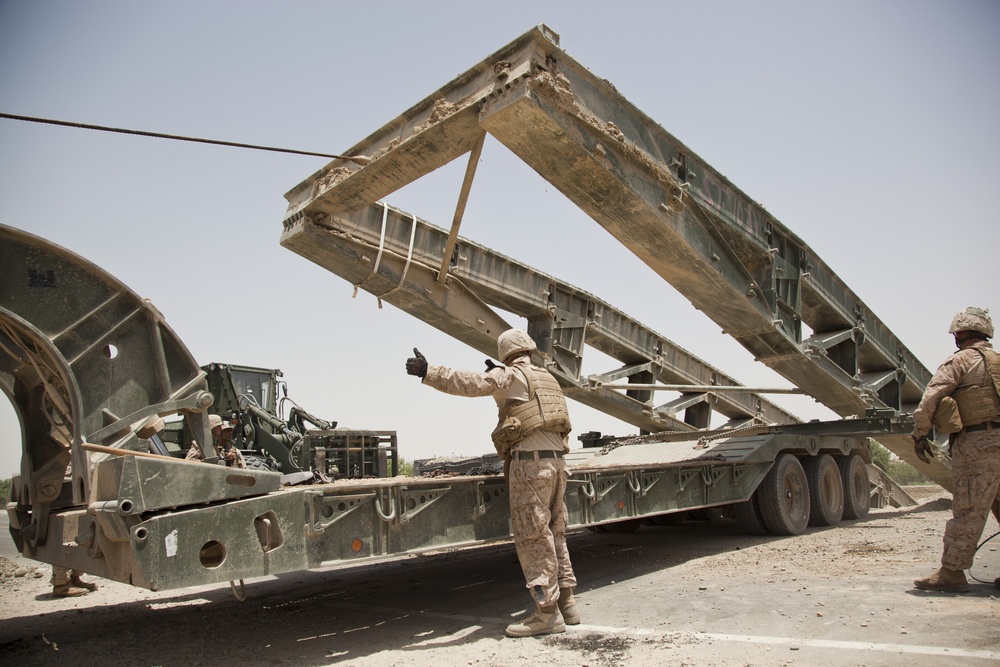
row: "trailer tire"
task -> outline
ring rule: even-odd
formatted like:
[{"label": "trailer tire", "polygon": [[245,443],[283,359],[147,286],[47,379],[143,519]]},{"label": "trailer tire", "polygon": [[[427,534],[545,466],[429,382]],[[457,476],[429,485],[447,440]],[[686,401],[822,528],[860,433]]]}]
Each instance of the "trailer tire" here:
[{"label": "trailer tire", "polygon": [[665,526],[678,526],[685,522],[688,518],[688,510],[679,511],[663,514],[659,514],[647,517],[646,522],[652,525]]},{"label": "trailer tire", "polygon": [[838,464],[830,454],[820,454],[806,460],[804,467],[806,473],[811,500],[809,525],[816,526],[836,526],[841,520],[844,513],[845,495],[844,486]]},{"label": "trailer tire", "polygon": [[737,522],[742,531],[748,534],[755,535],[768,535],[769,531],[764,521],[756,493],[754,493],[748,501],[733,504],[733,512]]},{"label": "trailer tire", "polygon": [[722,521],[730,518],[724,506],[714,506],[710,507],[691,510],[690,517],[692,520],[712,522]]},{"label": "trailer tire", "polygon": [[850,520],[866,519],[870,509],[870,496],[868,472],[864,459],[855,452],[847,456],[837,458],[844,489],[844,505],[843,518]]},{"label": "trailer tire", "polygon": [[278,470],[269,464],[269,461],[265,457],[257,455],[244,455],[244,461],[247,470],[268,471],[277,472]]},{"label": "trailer tire", "polygon": [[611,523],[601,524],[598,528],[604,529],[600,532],[613,533],[632,533],[639,529],[644,524],[644,519],[640,518],[616,521]]},{"label": "trailer tire", "polygon": [[759,487],[761,513],[765,524],[771,533],[777,535],[799,535],[808,527],[810,510],[810,497],[807,479],[802,465],[794,455],[786,453],[779,456]]}]

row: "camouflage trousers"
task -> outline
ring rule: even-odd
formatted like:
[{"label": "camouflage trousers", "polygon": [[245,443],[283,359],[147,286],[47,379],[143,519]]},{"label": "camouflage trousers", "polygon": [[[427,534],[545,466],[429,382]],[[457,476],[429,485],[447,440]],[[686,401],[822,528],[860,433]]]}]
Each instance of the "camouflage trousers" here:
[{"label": "camouflage trousers", "polygon": [[991,510],[1000,522],[1000,430],[987,430],[961,434],[952,447],[952,470],[954,481],[953,504],[953,518],[947,522],[944,537],[944,549],[941,561],[943,567],[953,570],[966,570],[972,566],[976,548]]},{"label": "camouflage trousers", "polygon": [[511,461],[509,484],[511,522],[515,547],[528,589],[537,605],[548,606],[558,601],[560,588],[575,587],[576,583],[565,539],[568,516],[564,498],[568,476],[564,459],[515,459]]},{"label": "camouflage trousers", "polygon": [[53,565],[52,568],[52,573],[51,582],[54,586],[69,585],[72,576],[78,576],[82,575],[82,572],[59,566]]}]

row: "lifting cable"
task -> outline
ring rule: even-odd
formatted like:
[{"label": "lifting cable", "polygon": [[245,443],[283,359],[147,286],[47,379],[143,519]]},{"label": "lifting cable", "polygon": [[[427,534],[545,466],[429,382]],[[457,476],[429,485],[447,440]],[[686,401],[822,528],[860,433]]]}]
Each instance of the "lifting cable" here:
[{"label": "lifting cable", "polygon": [[[982,541],[977,547],[974,553],[974,558],[982,548],[984,546],[996,537],[1000,536],[1000,532],[997,532]],[[976,581],[980,583],[996,583],[993,581],[980,579],[974,575],[970,567],[969,573],[971,578]],[[1000,579],[998,576],[997,579]]]},{"label": "lifting cable", "polygon": [[55,125],[83,129],[111,132],[157,138],[242,148],[266,151],[352,161],[362,166],[369,164],[372,160],[365,156],[348,156],[257,145],[153,132],[143,131],[50,119],[11,114],[0,112],[0,118]]}]

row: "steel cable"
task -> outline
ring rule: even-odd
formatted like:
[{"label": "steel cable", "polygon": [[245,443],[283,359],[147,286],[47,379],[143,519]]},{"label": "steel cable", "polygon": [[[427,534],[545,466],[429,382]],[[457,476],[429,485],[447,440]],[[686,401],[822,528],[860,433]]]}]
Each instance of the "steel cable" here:
[{"label": "steel cable", "polygon": [[120,128],[19,115],[0,112],[0,118],[68,127],[102,131],[149,137],[250,149],[291,154],[339,159],[352,161],[362,166],[369,164],[372,160],[365,156],[348,156],[266,146],[169,134]]}]

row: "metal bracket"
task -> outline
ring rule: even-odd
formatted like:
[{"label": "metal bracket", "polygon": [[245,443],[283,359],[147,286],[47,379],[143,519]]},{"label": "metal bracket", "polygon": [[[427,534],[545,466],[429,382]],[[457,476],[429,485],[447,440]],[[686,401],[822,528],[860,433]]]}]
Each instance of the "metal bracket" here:
[{"label": "metal bracket", "polygon": [[732,465],[731,468],[732,474],[732,478],[731,482],[733,486],[738,486],[741,480],[746,473],[756,468],[754,465]]},{"label": "metal bracket", "polygon": [[590,482],[590,493],[584,492],[587,497],[591,499],[592,504],[596,504],[602,500],[609,493],[621,483],[624,478],[619,476],[605,488],[600,488],[600,484],[598,481],[601,475],[597,474]]},{"label": "metal bracket", "polygon": [[213,395],[206,391],[196,391],[187,397],[150,405],[117,420],[89,436],[86,441],[97,444],[102,444],[105,440],[118,436],[124,429],[134,433],[132,425],[154,415],[168,415],[184,411],[201,412],[208,408],[214,401]]},{"label": "metal bracket", "polygon": [[314,537],[321,535],[327,528],[363,506],[374,499],[376,494],[372,492],[360,494],[327,496],[317,490],[307,495],[308,516],[307,535]]},{"label": "metal bracket", "polygon": [[586,497],[595,502],[596,493],[592,479],[580,480],[572,480],[571,478],[570,483],[575,483],[580,485],[579,491]]},{"label": "metal bracket", "polygon": [[706,488],[713,488],[721,477],[726,474],[726,469],[718,467],[706,466],[701,469],[701,476]]},{"label": "metal bracket", "polygon": [[[473,519],[474,519],[484,516],[490,507],[495,507],[499,504],[492,501],[488,508],[483,490],[486,481],[478,481],[476,487],[476,501],[473,513]],[[497,485],[491,484],[491,486],[495,486],[503,489],[503,493],[506,493],[507,487],[500,487]],[[498,498],[501,494],[497,493],[496,498]]]},{"label": "metal bracket", "polygon": [[639,497],[645,497],[649,492],[660,480],[664,478],[664,473],[652,474],[644,475],[641,471],[637,474],[642,488]]},{"label": "metal bracket", "polygon": [[400,486],[399,491],[399,502],[398,523],[407,524],[410,520],[449,492],[452,487],[442,487],[430,489],[419,489],[411,491],[405,486]]},{"label": "metal bracket", "polygon": [[381,492],[379,497],[374,503],[375,511],[380,520],[386,523],[392,523],[397,515],[397,510],[396,505],[393,501],[393,497],[390,489],[388,496],[389,512],[382,511],[382,497]]}]

